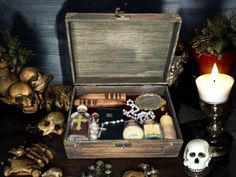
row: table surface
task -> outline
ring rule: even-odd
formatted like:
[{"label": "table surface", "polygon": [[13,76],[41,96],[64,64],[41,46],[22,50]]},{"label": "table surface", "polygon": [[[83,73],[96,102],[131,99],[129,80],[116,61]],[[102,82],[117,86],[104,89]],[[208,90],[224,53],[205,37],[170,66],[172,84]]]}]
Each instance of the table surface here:
[{"label": "table surface", "polygon": [[[56,152],[56,156],[50,164],[50,166],[56,166],[62,168],[65,177],[79,177],[82,170],[86,170],[88,166],[93,164],[99,159],[72,159],[74,160],[67,159],[63,145],[63,136],[44,137],[38,132],[34,133],[34,134],[26,132],[27,125],[35,126],[38,120],[47,115],[42,111],[36,114],[26,115],[21,112],[17,107],[1,104],[0,105],[0,121],[1,119],[0,128],[0,162],[2,162],[0,170],[0,176],[3,176],[3,165],[9,157],[7,151],[11,148],[27,143],[36,142],[41,142],[46,144]],[[137,166],[141,163],[147,163],[155,166],[160,171],[161,177],[183,177],[188,176],[183,165],[183,161],[182,154],[185,146],[188,141],[193,138],[198,128],[203,126],[204,119],[194,119],[202,116],[195,103],[195,106],[193,102],[189,103],[188,101],[189,93],[180,88],[172,88],[171,92],[173,96],[173,100],[179,120],[181,129],[184,139],[184,144],[178,158],[153,158],[113,159],[103,159],[105,163],[110,163],[112,166],[113,176],[118,177],[127,170],[132,169],[137,169]],[[236,173],[235,162],[236,164],[236,144],[233,140],[231,151],[228,156],[221,159],[213,159],[210,164],[211,168],[209,174],[206,176],[213,177],[235,177]],[[233,139],[236,134],[235,126],[236,124],[235,114],[234,108],[226,123],[227,130],[232,135]],[[183,100],[180,104],[178,100]]]}]

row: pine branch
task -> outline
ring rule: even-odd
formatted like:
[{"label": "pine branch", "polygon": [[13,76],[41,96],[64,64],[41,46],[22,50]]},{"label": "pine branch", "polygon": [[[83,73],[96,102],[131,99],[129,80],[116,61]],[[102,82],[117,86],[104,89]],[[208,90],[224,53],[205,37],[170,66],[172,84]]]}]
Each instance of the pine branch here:
[{"label": "pine branch", "polygon": [[7,60],[12,68],[11,68],[13,71],[20,68],[20,69],[24,67],[27,62],[29,58],[33,56],[33,51],[23,47],[20,41],[17,37],[12,37],[10,33],[7,31],[3,31],[5,32],[1,32],[2,37],[3,41],[3,45],[0,50],[1,56],[6,60]]}]

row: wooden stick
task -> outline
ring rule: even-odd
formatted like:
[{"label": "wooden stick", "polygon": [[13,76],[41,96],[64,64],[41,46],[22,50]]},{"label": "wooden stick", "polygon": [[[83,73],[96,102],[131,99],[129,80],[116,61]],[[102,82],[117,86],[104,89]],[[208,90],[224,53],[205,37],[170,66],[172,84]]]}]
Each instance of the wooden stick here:
[{"label": "wooden stick", "polygon": [[94,100],[103,99],[113,99],[125,101],[126,99],[126,93],[90,93],[88,94],[84,94],[78,97],[80,99],[96,99]]},{"label": "wooden stick", "polygon": [[97,108],[112,107],[116,107],[125,105],[125,102],[121,100],[113,99],[75,99],[74,101],[74,105],[77,106],[81,105],[82,104],[86,105],[89,108]]}]

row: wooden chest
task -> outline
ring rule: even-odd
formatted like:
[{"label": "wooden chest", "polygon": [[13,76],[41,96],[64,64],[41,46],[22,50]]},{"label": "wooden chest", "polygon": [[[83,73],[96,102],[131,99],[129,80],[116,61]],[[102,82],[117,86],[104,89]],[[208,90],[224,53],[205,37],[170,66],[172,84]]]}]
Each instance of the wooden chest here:
[{"label": "wooden chest", "polygon": [[[66,26],[71,65],[72,74],[74,85],[72,100],[67,123],[64,141],[64,146],[68,159],[79,158],[126,158],[149,157],[175,157],[179,154],[183,141],[182,136],[168,89],[167,81],[173,60],[174,53],[177,42],[181,24],[181,18],[176,14],[126,14],[118,17],[113,14],[75,13],[68,13],[66,16]],[[131,98],[146,93],[159,93],[166,101],[169,115],[173,118],[174,125],[178,139],[128,139],[117,138],[90,140],[92,139],[78,139],[71,137],[71,114],[77,110],[74,105],[74,99],[81,95],[90,93],[124,93]]]}]

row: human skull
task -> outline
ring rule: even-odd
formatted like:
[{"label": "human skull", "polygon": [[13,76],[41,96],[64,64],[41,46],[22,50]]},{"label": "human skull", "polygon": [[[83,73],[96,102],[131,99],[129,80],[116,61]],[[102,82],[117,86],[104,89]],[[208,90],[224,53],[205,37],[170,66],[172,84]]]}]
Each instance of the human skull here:
[{"label": "human skull", "polygon": [[23,110],[23,112],[28,114],[32,113],[36,113],[38,110],[39,104],[39,100],[37,94],[34,92],[32,90],[28,84],[23,82],[19,82],[12,85],[9,90],[9,99],[11,103],[11,104],[15,105],[19,107]]},{"label": "human skull", "polygon": [[184,153],[184,165],[188,167],[189,169],[190,170],[194,172],[201,172],[208,167],[210,161],[212,156],[210,147],[207,141],[206,141],[202,139],[195,139],[193,140],[192,140],[186,145]]},{"label": "human skull", "polygon": [[21,81],[30,84],[33,90],[39,93],[45,92],[44,91],[48,84],[52,79],[52,75],[42,75],[36,68],[32,67],[26,67],[21,71],[19,76]]},{"label": "human skull", "polygon": [[38,127],[39,129],[43,131],[43,135],[47,135],[53,133],[60,135],[64,132],[64,120],[65,120],[64,116],[61,112],[55,111],[50,113],[44,118],[39,122]]}]

